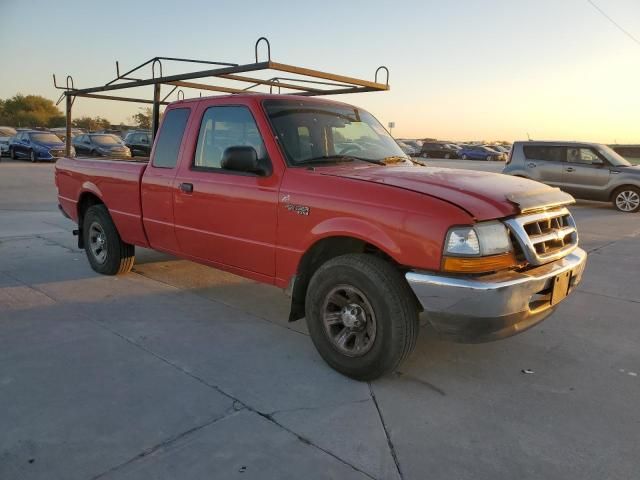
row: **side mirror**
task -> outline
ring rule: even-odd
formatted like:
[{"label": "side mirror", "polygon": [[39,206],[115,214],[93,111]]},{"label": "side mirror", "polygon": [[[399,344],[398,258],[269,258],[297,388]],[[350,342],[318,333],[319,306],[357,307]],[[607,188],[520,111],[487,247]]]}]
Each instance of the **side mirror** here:
[{"label": "side mirror", "polygon": [[221,168],[228,170],[254,174],[262,176],[266,176],[271,172],[259,162],[256,150],[250,146],[233,146],[226,149],[225,150],[222,157]]}]

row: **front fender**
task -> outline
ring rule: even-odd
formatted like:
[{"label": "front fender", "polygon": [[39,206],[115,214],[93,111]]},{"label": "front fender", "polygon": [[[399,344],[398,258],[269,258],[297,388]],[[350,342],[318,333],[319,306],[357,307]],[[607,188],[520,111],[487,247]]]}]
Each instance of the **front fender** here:
[{"label": "front fender", "polygon": [[332,237],[349,237],[358,239],[371,244],[383,251],[392,258],[397,259],[401,252],[400,248],[394,240],[380,227],[362,219],[350,217],[333,217],[325,220],[316,225],[311,231],[306,241],[305,250],[309,248],[317,242],[325,238]]}]

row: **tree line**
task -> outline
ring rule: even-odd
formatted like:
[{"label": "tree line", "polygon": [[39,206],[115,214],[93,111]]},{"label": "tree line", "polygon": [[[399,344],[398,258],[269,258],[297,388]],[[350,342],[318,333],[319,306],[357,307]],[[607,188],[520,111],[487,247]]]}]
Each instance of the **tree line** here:
[{"label": "tree line", "polygon": [[[0,125],[16,127],[43,127],[47,128],[62,127],[66,125],[66,119],[64,113],[49,99],[39,95],[28,95],[18,94],[8,99],[0,99]],[[105,118],[98,116],[94,117],[84,116],[72,120],[73,127],[85,129],[91,131],[108,129],[118,127]],[[139,128],[151,128],[151,108],[141,108],[139,112],[133,115],[130,119],[133,125]]]}]

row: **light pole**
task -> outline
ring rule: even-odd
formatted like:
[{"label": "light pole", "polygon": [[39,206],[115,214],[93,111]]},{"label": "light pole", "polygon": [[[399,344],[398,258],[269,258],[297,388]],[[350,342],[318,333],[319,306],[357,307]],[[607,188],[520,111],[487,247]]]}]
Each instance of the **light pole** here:
[{"label": "light pole", "polygon": [[392,137],[392,130],[395,126],[395,122],[392,121],[388,123],[389,131],[389,132]]}]

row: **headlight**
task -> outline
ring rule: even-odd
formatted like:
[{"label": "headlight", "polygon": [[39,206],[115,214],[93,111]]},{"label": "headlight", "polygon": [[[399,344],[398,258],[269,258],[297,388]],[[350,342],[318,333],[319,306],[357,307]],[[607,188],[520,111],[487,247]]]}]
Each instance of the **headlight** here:
[{"label": "headlight", "polygon": [[513,249],[512,248],[507,229],[504,224],[498,221],[487,222],[479,223],[472,227],[455,227],[449,230],[445,247],[445,254],[460,256],[486,256],[509,252]]},{"label": "headlight", "polygon": [[479,223],[471,227],[453,227],[448,231],[445,243],[442,267],[445,271],[460,273],[483,273],[500,270],[517,266],[517,261],[514,255],[507,228],[499,220]]}]

